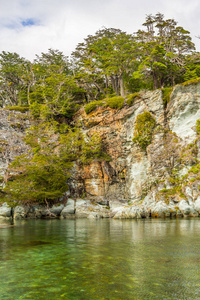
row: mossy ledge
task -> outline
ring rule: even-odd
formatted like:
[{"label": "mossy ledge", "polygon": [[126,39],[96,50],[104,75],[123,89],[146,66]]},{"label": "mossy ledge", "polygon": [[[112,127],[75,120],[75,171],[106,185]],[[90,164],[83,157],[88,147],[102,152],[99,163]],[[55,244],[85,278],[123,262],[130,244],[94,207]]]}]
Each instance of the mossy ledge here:
[{"label": "mossy ledge", "polygon": [[120,96],[116,96],[114,97],[106,98],[102,100],[89,102],[89,103],[85,105],[85,110],[86,114],[88,114],[93,111],[99,106],[109,107],[113,109],[120,109],[122,108],[124,104],[125,98]]}]

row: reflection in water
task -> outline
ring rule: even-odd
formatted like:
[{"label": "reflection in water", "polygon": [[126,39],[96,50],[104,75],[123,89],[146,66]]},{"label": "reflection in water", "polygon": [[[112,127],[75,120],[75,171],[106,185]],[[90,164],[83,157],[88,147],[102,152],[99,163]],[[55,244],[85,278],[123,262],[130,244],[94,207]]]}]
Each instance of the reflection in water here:
[{"label": "reflection in water", "polygon": [[199,267],[200,263],[199,246],[200,219],[186,220],[182,219],[166,220],[94,220],[81,219],[77,220],[35,220],[16,222],[14,227],[0,228],[0,299],[14,300],[19,299],[121,299],[200,299],[200,278]]}]

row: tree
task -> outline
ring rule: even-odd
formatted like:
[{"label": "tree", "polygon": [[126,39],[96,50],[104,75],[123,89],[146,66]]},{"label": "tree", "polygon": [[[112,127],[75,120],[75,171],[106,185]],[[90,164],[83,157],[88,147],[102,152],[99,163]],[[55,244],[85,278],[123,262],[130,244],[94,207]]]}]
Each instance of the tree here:
[{"label": "tree", "polygon": [[138,44],[138,53],[137,57],[140,62],[139,68],[135,75],[138,76],[138,71],[141,76],[145,74],[152,77],[154,89],[168,85],[174,85],[177,79],[184,71],[184,67],[186,63],[185,56],[191,53],[195,49],[194,42],[193,44],[189,35],[189,31],[186,31],[183,27],[177,26],[177,22],[173,19],[164,20],[164,15],[159,13],[154,16],[150,15],[146,16],[146,21],[143,25],[146,27],[146,31],[138,30],[136,37]]},{"label": "tree", "polygon": [[113,91],[118,95],[125,96],[124,85],[124,79],[126,74],[130,72],[134,64],[134,40],[132,35],[129,35],[119,29],[109,28],[110,29],[105,28],[96,32],[95,36],[89,36],[86,38],[84,43],[79,43],[72,55],[75,61],[79,66],[79,72],[88,74],[85,77],[86,81],[89,77],[92,81],[94,86],[105,96],[107,93],[110,86],[111,86]]},{"label": "tree", "polygon": [[32,87],[30,95],[30,108],[33,114],[37,117],[43,117],[44,119],[53,118],[55,119],[59,117],[70,117],[76,109],[76,102],[75,104],[77,94],[81,92],[74,80],[67,57],[63,55],[61,51],[49,49],[49,53],[42,53],[40,57],[38,55],[34,62],[33,66],[34,80],[34,84]]},{"label": "tree", "polygon": [[30,87],[30,79],[29,75],[30,71],[30,62],[21,57],[16,53],[12,53],[3,51],[0,55],[0,87],[1,91],[0,93],[2,106],[12,105],[10,106],[19,105],[26,106],[28,103],[28,91]]},{"label": "tree", "polygon": [[59,123],[55,122],[43,123],[45,122],[40,122],[40,123],[31,127],[26,136],[25,141],[30,146],[30,150],[28,154],[17,157],[9,167],[7,179],[3,190],[4,196],[0,201],[6,201],[13,205],[22,204],[27,204],[39,203],[49,205],[49,203],[55,203],[68,189],[68,180],[71,176],[70,171],[75,161],[80,167],[95,158],[101,159],[106,157],[102,152],[102,146],[101,141],[98,135],[95,135],[91,138],[83,136],[78,128],[73,128],[65,124],[60,125]]}]

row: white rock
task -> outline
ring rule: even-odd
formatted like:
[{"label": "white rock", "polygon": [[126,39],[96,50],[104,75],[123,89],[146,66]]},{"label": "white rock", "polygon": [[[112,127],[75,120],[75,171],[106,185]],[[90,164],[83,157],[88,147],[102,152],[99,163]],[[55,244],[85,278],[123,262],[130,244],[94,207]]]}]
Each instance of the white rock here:
[{"label": "white rock", "polygon": [[162,217],[166,216],[164,217],[169,217],[170,215],[170,210],[166,203],[165,203],[161,201],[160,201],[155,204],[157,205],[154,205],[151,209],[151,215],[153,216]]},{"label": "white rock", "polygon": [[195,217],[198,216],[198,213],[194,207],[188,204],[185,200],[181,200],[179,204],[179,208],[180,210],[183,214],[183,215],[187,216],[191,216]]},{"label": "white rock", "polygon": [[196,211],[200,214],[200,197],[199,195],[197,199],[194,203],[194,207]]},{"label": "white rock", "polygon": [[1,207],[0,208],[0,217],[3,218],[7,218],[12,217],[12,208],[10,206],[9,207],[7,203],[3,203]]},{"label": "white rock", "polygon": [[117,213],[115,214],[113,218],[116,219],[130,219],[141,218],[140,209],[140,207],[139,206],[131,205],[132,206],[124,207],[123,207],[117,211]]},{"label": "white rock", "polygon": [[200,94],[199,84],[195,85],[187,86],[189,87],[176,86],[173,92],[174,96],[170,104],[170,108],[168,116],[169,120],[170,129],[183,139],[187,140],[187,144],[188,143],[192,142],[196,137],[195,127],[197,119],[200,119],[199,100]]},{"label": "white rock", "polygon": [[75,203],[73,199],[68,199],[67,202],[66,206],[65,206],[61,212],[61,215],[64,219],[67,215],[71,214],[74,214],[75,212]]},{"label": "white rock", "polygon": [[193,194],[192,189],[188,186],[186,186],[185,193],[188,198],[188,200],[192,200],[193,198]]},{"label": "white rock", "polygon": [[50,209],[50,211],[51,213],[56,215],[60,215],[64,207],[64,205],[62,204],[58,205],[53,205]]}]

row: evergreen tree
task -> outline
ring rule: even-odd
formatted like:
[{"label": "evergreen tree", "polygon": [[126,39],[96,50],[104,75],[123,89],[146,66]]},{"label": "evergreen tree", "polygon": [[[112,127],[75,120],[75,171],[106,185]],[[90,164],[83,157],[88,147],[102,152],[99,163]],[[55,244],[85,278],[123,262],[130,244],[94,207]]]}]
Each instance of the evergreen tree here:
[{"label": "evergreen tree", "polygon": [[125,85],[124,79],[126,74],[130,73],[134,65],[134,49],[135,43],[132,35],[129,35],[119,29],[109,28],[104,28],[104,29],[97,31],[94,36],[88,36],[83,43],[78,44],[75,51],[72,55],[76,61],[79,66],[79,72],[88,74],[83,77],[86,79],[91,78],[94,84],[99,91],[101,93],[105,96],[108,92],[110,87],[113,89],[109,92],[113,92],[124,97],[125,93],[124,89]]}]

